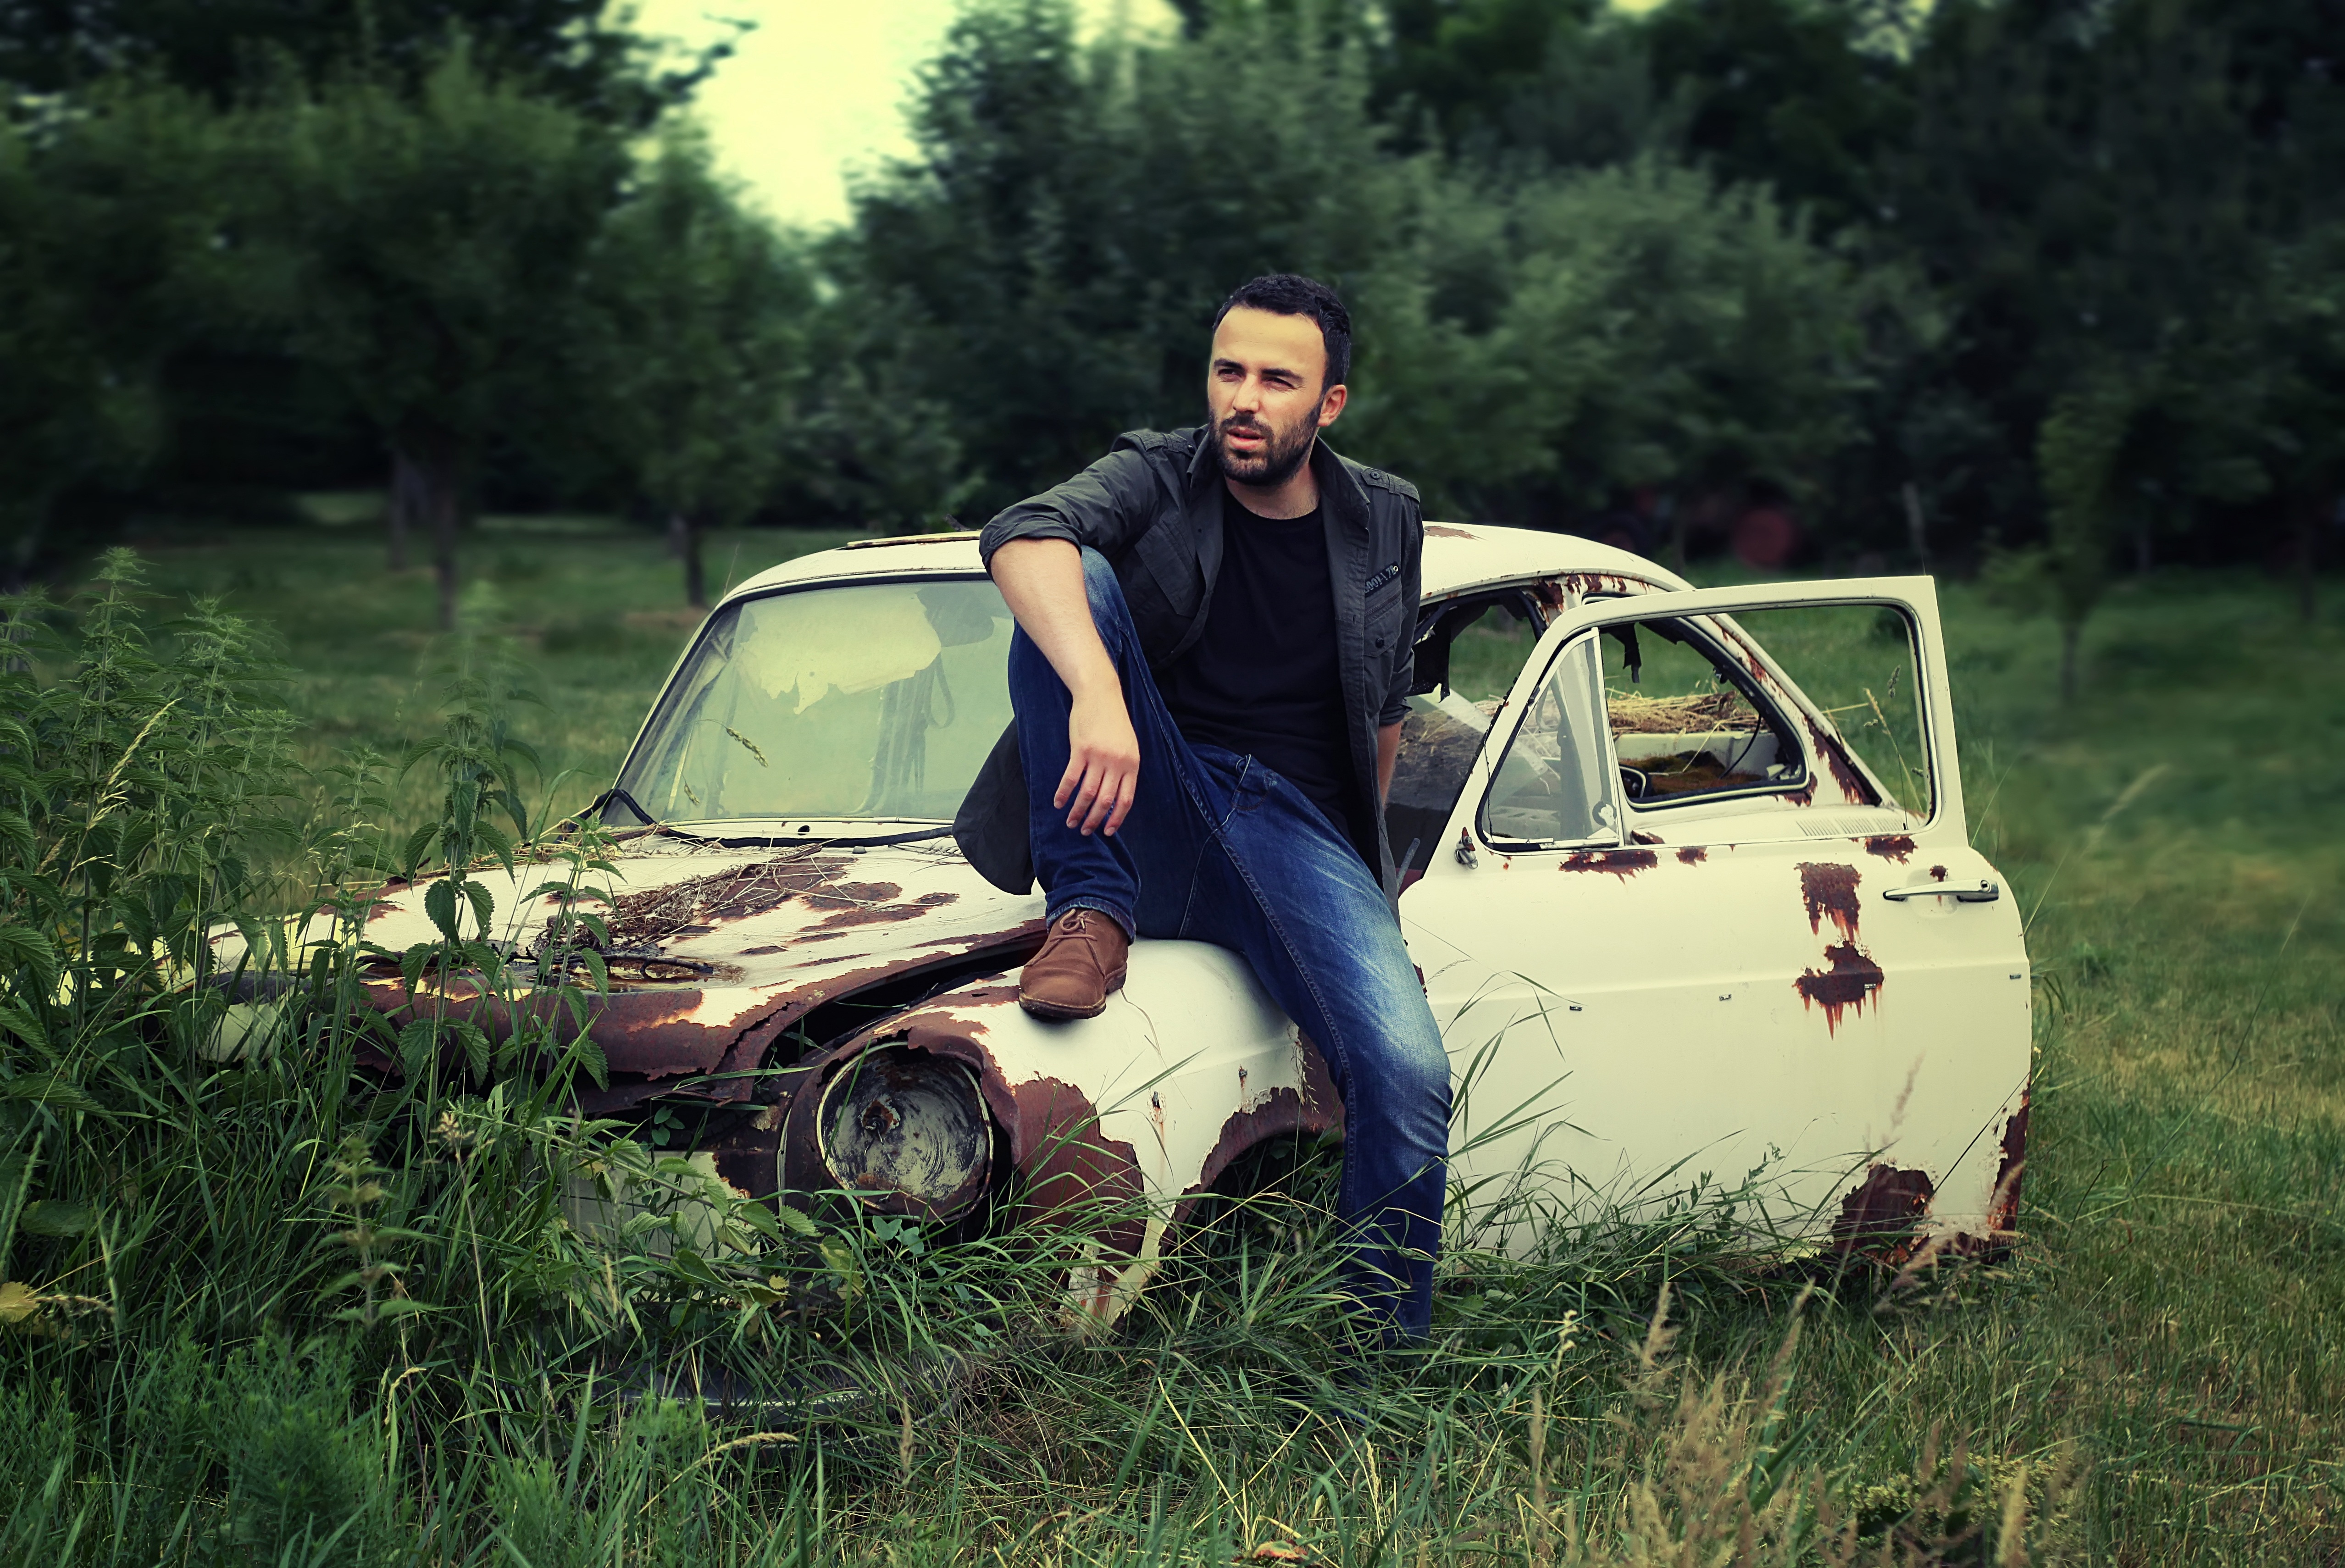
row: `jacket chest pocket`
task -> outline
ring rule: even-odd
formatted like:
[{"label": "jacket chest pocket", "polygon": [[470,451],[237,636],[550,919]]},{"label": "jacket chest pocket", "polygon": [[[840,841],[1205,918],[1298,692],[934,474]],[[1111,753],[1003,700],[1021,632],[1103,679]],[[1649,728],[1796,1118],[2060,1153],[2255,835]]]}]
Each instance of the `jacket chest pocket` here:
[{"label": "jacket chest pocket", "polygon": [[1404,608],[1404,596],[1400,590],[1404,569],[1396,561],[1371,573],[1364,589],[1364,622],[1368,647],[1374,652],[1389,652],[1397,631]]},{"label": "jacket chest pocket", "polygon": [[[1172,614],[1184,617],[1195,614],[1202,598],[1203,584],[1194,552],[1178,534],[1183,530],[1183,521],[1176,517],[1159,521],[1138,537],[1132,551],[1143,570],[1136,575],[1144,580],[1143,591],[1152,588],[1158,602]],[[1142,585],[1127,581],[1128,596],[1133,587]]]}]

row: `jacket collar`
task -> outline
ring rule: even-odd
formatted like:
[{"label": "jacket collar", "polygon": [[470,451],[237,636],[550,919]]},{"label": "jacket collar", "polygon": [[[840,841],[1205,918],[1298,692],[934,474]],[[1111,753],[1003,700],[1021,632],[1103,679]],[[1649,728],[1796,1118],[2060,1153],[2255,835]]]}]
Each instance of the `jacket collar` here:
[{"label": "jacket collar", "polygon": [[[1206,578],[1211,582],[1219,564],[1222,478],[1210,437],[1210,426],[1201,424],[1193,430],[1193,441],[1186,475],[1187,509],[1203,561],[1206,556]],[[1366,529],[1370,505],[1365,491],[1347,463],[1329,448],[1324,438],[1315,442],[1310,459],[1323,502],[1346,528]],[[1205,523],[1205,501],[1211,501],[1212,524]]]}]

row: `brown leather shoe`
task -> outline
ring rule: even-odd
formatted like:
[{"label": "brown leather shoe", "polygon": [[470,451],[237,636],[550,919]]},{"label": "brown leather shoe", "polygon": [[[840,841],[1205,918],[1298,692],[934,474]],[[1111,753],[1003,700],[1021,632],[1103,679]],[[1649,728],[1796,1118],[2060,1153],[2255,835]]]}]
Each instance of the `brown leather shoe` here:
[{"label": "brown leather shoe", "polygon": [[1130,940],[1114,919],[1093,909],[1069,909],[1051,927],[1041,948],[1021,971],[1019,1001],[1028,1013],[1045,1019],[1066,1020],[1096,1017],[1104,1010],[1108,994],[1122,987],[1125,979]]}]

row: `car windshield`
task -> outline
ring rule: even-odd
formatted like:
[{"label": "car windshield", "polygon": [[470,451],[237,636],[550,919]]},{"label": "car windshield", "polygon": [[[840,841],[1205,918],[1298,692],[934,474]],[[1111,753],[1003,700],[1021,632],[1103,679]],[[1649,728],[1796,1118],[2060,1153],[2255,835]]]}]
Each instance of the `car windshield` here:
[{"label": "car windshield", "polygon": [[990,580],[929,580],[807,589],[748,600],[720,609],[671,682],[618,784],[639,809],[664,822],[822,819],[949,820],[1011,715],[1005,666],[1013,620]]}]

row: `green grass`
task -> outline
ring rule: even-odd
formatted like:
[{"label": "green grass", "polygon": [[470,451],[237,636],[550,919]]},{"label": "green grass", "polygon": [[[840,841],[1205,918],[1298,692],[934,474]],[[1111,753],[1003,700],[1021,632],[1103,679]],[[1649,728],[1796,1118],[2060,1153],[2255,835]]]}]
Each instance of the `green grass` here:
[{"label": "green grass", "polygon": [[[661,683],[702,617],[684,602],[681,567],[656,534],[598,517],[489,518],[464,542],[460,615],[466,628],[510,642],[542,707],[523,712],[523,728],[543,759],[545,779],[574,771],[553,804],[571,810],[607,786]],[[279,632],[294,674],[289,700],[307,723],[300,750],[315,764],[361,744],[392,754],[405,743],[436,734],[448,641],[432,632],[433,582],[421,539],[408,571],[389,572],[383,538],[351,496],[310,497],[311,513],[336,520],[311,531],[159,527],[137,541],[159,585],[187,598],[213,594]],[[712,533],[703,546],[714,593],[793,557],[838,545],[854,535],[834,531],[760,530]],[[410,790],[400,804],[420,807],[422,795]]]},{"label": "green grass", "polygon": [[[1310,1209],[1270,1209],[1179,1268],[1127,1328],[1094,1345],[1040,1326],[1050,1259],[983,1250],[939,1258],[898,1233],[839,1235],[858,1259],[863,1343],[978,1356],[949,1400],[923,1384],[838,1427],[707,1421],[687,1408],[595,1399],[575,1345],[673,1344],[674,1280],[614,1275],[624,1309],[579,1329],[604,1294],[594,1254],[418,1198],[417,1292],[462,1310],[369,1338],[330,1324],[259,1274],[315,1255],[330,1233],[320,1174],[271,1188],[253,1170],[325,1167],[297,1130],[310,1091],[292,1077],[220,1072],[202,1091],[223,1198],[172,1210],[207,1240],[116,1309],[117,1334],[7,1341],[0,1366],[0,1548],[26,1561],[56,1560],[76,1517],[83,1560],[135,1542],[147,1560],[488,1563],[1223,1563],[1272,1542],[1338,1563],[1727,1561],[1747,1508],[1760,1561],[2333,1563],[2345,1558],[2345,1050],[2338,1017],[2345,954],[2345,626],[2296,622],[2284,592],[2250,575],[2176,573],[2119,586],[2087,633],[2084,700],[2066,712],[2052,698],[2057,638],[1950,584],[1944,599],[1973,829],[2022,901],[2038,974],[2037,1072],[2021,1248],[2006,1263],[1901,1280],[1769,1271],[1699,1221],[1557,1236],[1549,1257],[1444,1294],[1436,1351],[1349,1391],[1331,1388],[1325,1247]],[[434,733],[427,580],[386,577],[372,537],[347,529],[154,539],[157,578],[279,627],[311,755]],[[553,765],[607,776],[686,631],[675,567],[644,534],[487,529],[469,612],[518,644],[548,705],[520,721]],[[736,1351],[780,1363],[834,1343],[777,1319]],[[442,1192],[468,1196],[458,1144],[411,1146]],[[736,577],[820,540],[743,534]],[[89,1295],[113,1267],[92,1248],[73,1255]],[[1648,1320],[1666,1281],[1673,1343]]]}]

